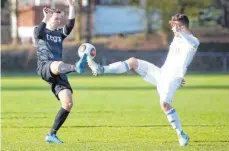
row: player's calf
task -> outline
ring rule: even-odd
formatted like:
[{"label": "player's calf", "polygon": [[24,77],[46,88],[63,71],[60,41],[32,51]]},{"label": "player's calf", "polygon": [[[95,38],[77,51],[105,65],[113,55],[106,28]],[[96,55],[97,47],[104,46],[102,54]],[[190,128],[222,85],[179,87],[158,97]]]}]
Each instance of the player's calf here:
[{"label": "player's calf", "polygon": [[50,66],[50,71],[51,69],[52,74],[56,75],[63,74],[67,74],[73,72],[83,73],[84,71],[84,67],[86,63],[87,57],[86,53],[75,65],[68,64],[61,61],[53,61]]},{"label": "player's calf", "polygon": [[167,104],[165,100],[160,100],[160,102],[161,108],[166,115],[168,120],[171,125],[173,129],[175,129],[177,133],[178,139],[180,146],[186,146],[188,143],[189,139],[188,135],[185,134],[181,126],[181,124],[177,113],[175,109],[168,103]]},{"label": "player's calf", "polygon": [[176,110],[169,104],[163,101],[160,102],[162,103],[160,103],[162,111],[165,113],[169,122],[173,128],[174,129],[175,129],[178,135],[183,131],[181,125],[178,115],[176,112]]},{"label": "player's calf", "polygon": [[107,73],[119,74],[127,72],[130,70],[130,67],[128,63],[126,62],[128,61],[121,61],[110,64],[106,66],[102,66],[98,64],[94,61],[92,59],[88,59],[88,64],[92,71],[93,75],[100,75],[105,73],[109,74]]},{"label": "player's calf", "polygon": [[70,89],[65,89],[61,90],[58,94],[59,99],[60,99],[62,106],[57,114],[52,127],[50,132],[49,136],[54,136],[52,135],[56,136],[56,134],[59,129],[65,121],[67,118],[73,105],[72,97],[72,93]]},{"label": "player's calf", "polygon": [[104,73],[114,73],[119,74],[127,72],[130,70],[135,70],[137,68],[138,64],[137,59],[133,57],[131,58],[128,59],[128,60],[116,62],[108,65],[109,66],[103,66],[104,70]]},{"label": "player's calf", "polygon": [[128,59],[128,60],[116,62],[108,65],[106,66],[102,66],[96,63],[96,62],[89,58],[87,59],[89,67],[91,68],[93,74],[96,75],[100,75],[104,73],[123,74],[122,73],[128,72],[129,70],[133,70],[135,71],[138,67],[138,59],[137,59],[133,57],[131,58]]}]

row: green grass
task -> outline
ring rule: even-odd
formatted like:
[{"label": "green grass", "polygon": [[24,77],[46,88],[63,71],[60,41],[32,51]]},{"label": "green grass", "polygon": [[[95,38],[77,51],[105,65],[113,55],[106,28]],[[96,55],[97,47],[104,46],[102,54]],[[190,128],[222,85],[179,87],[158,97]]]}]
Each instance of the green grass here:
[{"label": "green grass", "polygon": [[164,114],[160,109],[158,96],[155,87],[143,81],[140,77],[134,76],[77,77],[71,76],[69,79],[74,91],[74,106],[70,115],[58,134],[65,143],[61,145],[51,144],[44,142],[44,137],[49,131],[60,105],[55,99],[54,95],[50,91],[49,85],[37,77],[2,77],[2,115],[1,119],[2,129],[2,150],[7,151],[102,151],[184,151],[229,151],[229,75],[190,75],[186,77],[186,87],[179,90],[176,94],[173,103],[180,117],[185,132],[189,134],[191,139],[189,145],[185,147],[179,147],[176,135],[174,131],[170,126]]}]

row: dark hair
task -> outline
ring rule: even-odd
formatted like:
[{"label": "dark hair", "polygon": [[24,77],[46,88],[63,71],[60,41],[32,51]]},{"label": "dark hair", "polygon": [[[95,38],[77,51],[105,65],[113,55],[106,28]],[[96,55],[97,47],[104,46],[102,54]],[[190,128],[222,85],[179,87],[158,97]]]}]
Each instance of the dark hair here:
[{"label": "dark hair", "polygon": [[60,15],[61,11],[60,9],[59,9],[52,9],[53,13],[59,13]]},{"label": "dark hair", "polygon": [[61,12],[61,10],[59,9],[45,8],[44,8],[46,13],[52,13],[50,14],[56,13],[60,14]]},{"label": "dark hair", "polygon": [[172,16],[172,21],[178,21],[185,25],[187,27],[189,27],[189,20],[187,16],[187,15],[179,13],[176,14]]}]

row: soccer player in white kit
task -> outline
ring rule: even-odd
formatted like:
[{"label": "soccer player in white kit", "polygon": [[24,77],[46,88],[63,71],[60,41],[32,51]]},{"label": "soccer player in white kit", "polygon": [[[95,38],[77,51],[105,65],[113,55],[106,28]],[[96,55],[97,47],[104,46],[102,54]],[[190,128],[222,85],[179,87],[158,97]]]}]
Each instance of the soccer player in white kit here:
[{"label": "soccer player in white kit", "polygon": [[188,135],[184,133],[177,113],[171,104],[174,94],[177,90],[182,84],[187,68],[191,62],[196,52],[199,45],[198,39],[192,35],[189,29],[189,21],[188,17],[184,14],[179,13],[174,15],[169,23],[173,32],[174,32],[174,37],[169,49],[169,52],[166,59],[164,65],[160,68],[149,62],[132,57],[125,61],[113,63],[107,66],[102,66],[98,64],[89,58],[87,59],[89,67],[91,68],[94,75],[99,75],[107,73],[121,74],[132,70],[139,74],[144,80],[156,86],[158,93],[160,97],[160,102],[161,108],[166,115],[168,120],[172,127],[176,130],[180,146],[187,146],[189,139]]}]

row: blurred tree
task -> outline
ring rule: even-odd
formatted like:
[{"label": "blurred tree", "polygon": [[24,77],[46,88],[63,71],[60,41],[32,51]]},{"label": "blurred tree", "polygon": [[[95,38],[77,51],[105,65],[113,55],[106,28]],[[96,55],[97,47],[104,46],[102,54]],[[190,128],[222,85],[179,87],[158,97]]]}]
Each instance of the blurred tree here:
[{"label": "blurred tree", "polygon": [[1,0],[1,8],[4,8],[5,4],[6,4],[7,0]]},{"label": "blurred tree", "polygon": [[198,18],[199,14],[199,9],[205,7],[206,7],[212,4],[213,0],[159,0],[161,1],[153,0],[131,0],[132,4],[136,6],[143,6],[144,10],[145,8],[147,23],[147,27],[145,32],[146,34],[146,40],[149,36],[148,35],[151,31],[151,26],[153,23],[150,19],[152,14],[152,10],[157,9],[161,10],[160,11],[163,22],[162,23],[162,32],[163,30],[166,34],[167,33],[169,39],[168,40],[170,39],[171,31],[168,22],[171,18],[171,16],[178,12],[187,14],[190,18],[194,17]]},{"label": "blurred tree", "polygon": [[11,26],[12,30],[11,28],[12,40],[13,44],[17,44],[19,43],[18,30],[18,20],[17,22],[18,14],[18,0],[11,0],[10,3],[11,20]]},{"label": "blurred tree", "polygon": [[75,25],[76,27],[74,29],[74,35],[76,35],[75,39],[74,37],[75,42],[78,42],[82,40],[81,30],[82,30],[81,22],[82,10],[81,11],[82,7],[81,2],[79,1],[77,2],[76,3],[76,13],[77,11],[76,16]]},{"label": "blurred tree", "polygon": [[229,0],[218,0],[218,3],[221,7],[223,14],[222,21],[222,25],[227,28],[229,28]]}]

